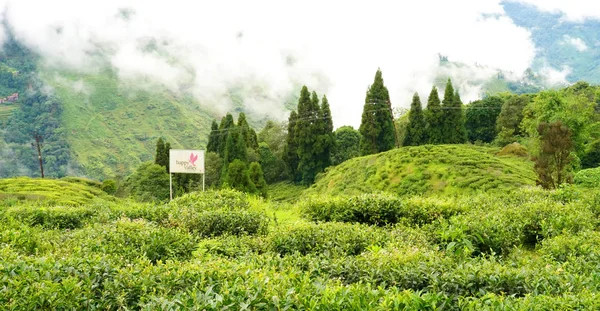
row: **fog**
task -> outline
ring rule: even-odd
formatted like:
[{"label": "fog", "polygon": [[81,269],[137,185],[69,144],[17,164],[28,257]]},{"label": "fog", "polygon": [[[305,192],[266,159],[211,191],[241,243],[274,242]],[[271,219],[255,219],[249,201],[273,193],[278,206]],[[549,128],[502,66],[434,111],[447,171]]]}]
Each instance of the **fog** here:
[{"label": "fog", "polygon": [[[243,104],[248,111],[278,119],[287,118],[282,104],[304,84],[321,95],[326,93],[331,105],[335,126],[349,125],[358,126],[367,87],[372,82],[377,68],[381,68],[394,107],[408,107],[415,90],[425,99],[439,69],[438,52],[466,65],[456,72],[443,72],[454,79],[464,102],[475,99],[480,95],[481,87],[466,82],[473,77],[483,79],[494,76],[497,68],[514,74],[509,77],[517,78],[533,61],[535,49],[527,30],[516,26],[503,10],[499,0],[431,1],[314,1],[185,1],[181,0],[161,1],[108,0],[100,1],[53,0],[0,0],[3,17],[17,39],[42,56],[45,66],[91,73],[107,65],[114,68],[123,82],[152,81],[175,92],[188,91],[193,93],[201,105],[218,108],[222,114],[232,106],[227,91],[234,87],[241,89],[245,95]],[[559,1],[543,1],[525,0],[545,10],[560,12],[572,7]],[[587,11],[577,8],[564,14],[568,19],[586,18],[597,5],[586,4]],[[554,79],[560,78],[561,68],[550,69]],[[74,87],[93,90],[95,86],[75,85]],[[6,36],[2,28],[0,39]]]}]

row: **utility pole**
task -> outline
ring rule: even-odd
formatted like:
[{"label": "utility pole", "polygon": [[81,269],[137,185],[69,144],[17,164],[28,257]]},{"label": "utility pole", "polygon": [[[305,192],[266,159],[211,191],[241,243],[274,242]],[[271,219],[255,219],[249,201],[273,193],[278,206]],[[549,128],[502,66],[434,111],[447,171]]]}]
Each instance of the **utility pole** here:
[{"label": "utility pole", "polygon": [[36,133],[35,135],[34,133],[34,138],[36,142],[34,146],[34,143],[31,143],[32,147],[36,147],[37,148],[39,164],[41,173],[41,178],[44,178],[44,174],[42,156],[41,150],[42,144],[42,140],[43,140],[42,136]]}]

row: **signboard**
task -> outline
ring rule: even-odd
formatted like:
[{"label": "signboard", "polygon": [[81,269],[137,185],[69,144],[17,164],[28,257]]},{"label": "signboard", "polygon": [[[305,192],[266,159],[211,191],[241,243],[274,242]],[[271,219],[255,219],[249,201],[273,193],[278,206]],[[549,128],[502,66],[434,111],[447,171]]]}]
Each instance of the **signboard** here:
[{"label": "signboard", "polygon": [[170,159],[169,168],[171,173],[179,173],[200,174],[204,174],[205,170],[204,165],[204,150],[183,150],[169,149],[169,155]]}]

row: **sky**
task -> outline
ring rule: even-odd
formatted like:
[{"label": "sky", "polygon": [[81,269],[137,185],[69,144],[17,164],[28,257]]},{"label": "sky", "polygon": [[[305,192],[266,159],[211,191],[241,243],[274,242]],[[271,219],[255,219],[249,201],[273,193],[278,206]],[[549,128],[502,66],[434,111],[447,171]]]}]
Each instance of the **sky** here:
[{"label": "sky", "polygon": [[[304,85],[329,99],[335,126],[350,125],[358,128],[367,87],[372,83],[376,70],[381,69],[394,107],[409,107],[413,92],[418,92],[424,100],[431,89],[439,65],[438,53],[468,65],[459,72],[450,72],[465,102],[478,99],[480,88],[464,83],[470,77],[492,77],[496,72],[495,68],[514,73],[516,78],[531,65],[536,53],[536,48],[527,29],[517,27],[505,13],[499,0],[415,1],[279,1],[273,0],[169,1],[110,0],[96,1],[66,0],[0,0],[1,17],[20,41],[41,55],[46,66],[92,73],[101,66],[95,55],[102,53],[124,82],[151,81],[177,92],[187,85],[202,106],[218,108],[220,114],[231,108],[228,90],[234,87],[243,89],[245,110],[282,120],[288,115],[281,105]],[[532,4],[545,11],[563,14],[564,20],[577,21],[600,17],[600,2],[584,0],[510,0]],[[566,68],[547,68],[547,73],[559,81]],[[565,38],[566,42],[585,48],[576,38]],[[147,50],[148,44],[153,42],[157,49]],[[0,41],[6,35],[3,28],[0,32]]]}]

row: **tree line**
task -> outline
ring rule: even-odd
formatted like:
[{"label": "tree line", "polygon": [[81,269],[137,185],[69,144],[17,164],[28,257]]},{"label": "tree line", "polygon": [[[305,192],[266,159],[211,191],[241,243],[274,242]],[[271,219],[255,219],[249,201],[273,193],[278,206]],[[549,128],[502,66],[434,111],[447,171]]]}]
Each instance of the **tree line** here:
[{"label": "tree line", "polygon": [[[442,99],[436,86],[432,87],[424,109],[418,92],[413,95],[410,110],[398,118],[394,118],[389,92],[384,82],[381,70],[377,70],[374,80],[366,92],[360,127],[342,126],[334,130],[329,102],[326,95],[320,97],[305,86],[301,88],[296,109],[291,111],[286,123],[269,120],[258,134],[249,125],[244,113],[239,113],[237,123],[230,112],[219,121],[213,120],[206,150],[206,186],[211,187],[229,187],[266,196],[268,184],[284,181],[310,185],[330,166],[339,164],[354,157],[384,152],[398,147],[431,144],[463,144],[467,143],[505,147],[506,152],[529,156],[534,162],[539,184],[546,188],[554,188],[565,182],[569,182],[574,171],[582,168],[597,167],[600,163],[600,88],[581,82],[561,90],[550,90],[532,94],[518,95],[507,93],[486,96],[479,100],[464,104],[451,79],[447,79]],[[175,182],[178,194],[198,189],[199,176],[176,174]],[[166,168],[169,162],[159,155],[169,149],[168,144],[158,140],[156,164]]]}]

